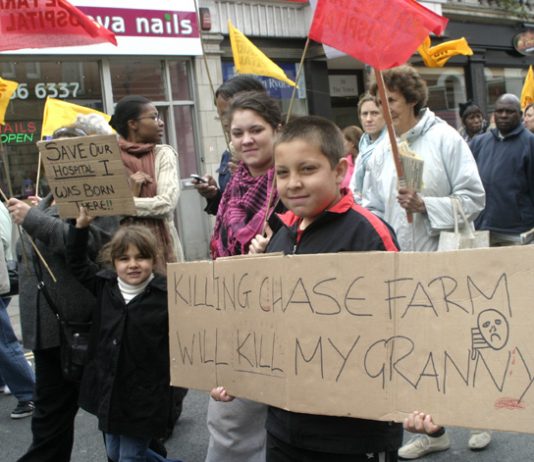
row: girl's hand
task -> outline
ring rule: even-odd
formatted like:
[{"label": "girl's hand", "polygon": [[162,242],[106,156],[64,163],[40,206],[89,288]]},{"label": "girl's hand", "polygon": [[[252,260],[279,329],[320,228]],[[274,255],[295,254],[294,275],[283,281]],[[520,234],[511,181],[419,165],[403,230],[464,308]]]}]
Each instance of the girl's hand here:
[{"label": "girl's hand", "polygon": [[199,194],[207,199],[215,198],[219,189],[215,180],[211,175],[207,175],[203,177],[207,180],[207,183],[204,183],[193,180],[193,184],[195,189],[199,192]]},{"label": "girl's hand", "polygon": [[15,198],[10,198],[7,203],[7,207],[10,213],[13,222],[18,225],[22,224],[28,212],[31,208],[31,206],[25,202]]},{"label": "girl's hand", "polygon": [[414,411],[404,420],[403,425],[404,429],[410,432],[415,433],[420,433],[429,435],[435,433],[441,429],[442,427],[434,423],[431,415],[423,413],[424,412]]},{"label": "girl's hand", "polygon": [[228,394],[225,388],[221,386],[218,387],[214,388],[213,388],[210,393],[211,398],[215,400],[215,401],[228,402],[232,401],[235,397],[232,396]]},{"label": "girl's hand", "polygon": [[80,207],[79,210],[79,215],[76,220],[76,224],[75,227],[80,229],[85,228],[87,228],[94,219],[95,218],[88,215],[86,210],[84,207]]},{"label": "girl's hand", "polygon": [[142,171],[138,171],[130,176],[129,179],[130,187],[134,196],[137,197],[139,196],[142,186],[146,183],[150,183],[154,180],[149,175]]}]

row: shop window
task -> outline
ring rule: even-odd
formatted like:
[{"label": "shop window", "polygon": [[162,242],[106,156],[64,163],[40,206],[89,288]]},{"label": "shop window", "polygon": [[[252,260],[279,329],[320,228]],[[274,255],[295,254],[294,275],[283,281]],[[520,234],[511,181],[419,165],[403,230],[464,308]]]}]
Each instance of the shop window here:
[{"label": "shop window", "polygon": [[174,119],[177,144],[177,148],[179,155],[180,178],[186,178],[193,173],[197,173],[197,162],[195,150],[194,127],[193,125],[192,106],[174,106]]},{"label": "shop window", "polygon": [[163,65],[161,61],[157,60],[149,60],[143,59],[143,61],[138,61],[116,62],[113,59],[110,63],[110,67],[114,100],[116,103],[125,96],[130,95],[141,95],[153,101],[162,101],[167,100],[164,89],[163,70]]},{"label": "shop window", "polygon": [[188,67],[186,61],[169,61],[168,64],[171,83],[171,92],[172,100],[192,100],[190,85],[190,81],[188,73]]},{"label": "shop window", "polygon": [[418,67],[417,70],[427,83],[429,93],[428,106],[434,113],[455,128],[459,128],[462,125],[459,117],[459,104],[466,101],[466,95],[464,73],[463,68],[459,67],[432,68],[422,67]]},{"label": "shop window", "polygon": [[[11,100],[6,113],[6,123],[0,127],[0,138],[4,148],[4,154],[0,159],[0,186],[5,193],[25,197],[36,192],[38,161],[38,150],[35,143],[40,140],[44,105],[47,96],[102,110],[102,90],[98,62],[73,62],[41,61],[37,62],[19,61],[20,62],[1,63],[2,77],[17,81],[19,85]],[[46,179],[41,171],[39,194],[46,194]],[[76,72],[66,71],[75,68]]]},{"label": "shop window", "polygon": [[527,69],[511,68],[496,68],[490,67],[484,69],[487,87],[487,95],[486,102],[488,110],[488,115],[493,112],[496,100],[503,94],[510,93],[520,96],[522,88],[527,71]]},{"label": "shop window", "polygon": [[360,125],[357,110],[359,94],[363,92],[363,80],[361,71],[354,70],[352,71],[331,71],[329,73],[329,88],[331,100],[332,114],[333,120],[341,129],[353,125]]},{"label": "shop window", "polygon": [[15,78],[16,74],[16,72],[15,63],[0,63],[0,69],[1,73],[0,75],[5,79],[11,79]]}]

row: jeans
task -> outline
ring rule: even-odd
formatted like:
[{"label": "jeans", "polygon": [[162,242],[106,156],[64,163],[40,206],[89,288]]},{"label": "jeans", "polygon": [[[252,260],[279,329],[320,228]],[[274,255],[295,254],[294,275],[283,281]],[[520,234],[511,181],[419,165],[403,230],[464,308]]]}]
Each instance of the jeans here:
[{"label": "jeans", "polygon": [[108,433],[105,433],[106,450],[109,458],[114,462],[147,462],[147,452],[150,440],[146,439]]},{"label": "jeans", "polygon": [[20,401],[29,401],[33,399],[33,395],[35,380],[34,372],[25,358],[23,350],[14,333],[9,316],[7,312],[7,306],[4,302],[4,298],[0,298],[0,386],[7,384],[14,396]]}]

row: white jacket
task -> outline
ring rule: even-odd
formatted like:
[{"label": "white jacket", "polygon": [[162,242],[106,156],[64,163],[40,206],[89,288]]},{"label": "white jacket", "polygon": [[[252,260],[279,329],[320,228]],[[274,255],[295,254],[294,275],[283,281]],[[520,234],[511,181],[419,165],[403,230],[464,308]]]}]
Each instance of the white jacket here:
[{"label": "white jacket", "polygon": [[406,212],[397,202],[397,177],[388,137],[376,147],[367,165],[368,173],[365,180],[362,205],[376,213],[391,225],[396,232],[401,251],[437,251],[440,231],[454,228],[454,220],[450,196],[454,195],[458,197],[469,220],[474,220],[485,206],[485,194],[475,161],[467,144],[454,129],[428,109],[425,109],[421,118],[415,126],[400,138],[406,140],[413,151],[424,160],[423,188],[420,194],[424,200],[427,212],[423,214],[413,214],[413,226],[407,222]]}]

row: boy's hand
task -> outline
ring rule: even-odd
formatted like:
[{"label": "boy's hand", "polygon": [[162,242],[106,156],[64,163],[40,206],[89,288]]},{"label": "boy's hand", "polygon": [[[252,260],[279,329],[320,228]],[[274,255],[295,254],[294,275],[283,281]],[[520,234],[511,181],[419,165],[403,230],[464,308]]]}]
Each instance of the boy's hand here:
[{"label": "boy's hand", "polygon": [[10,198],[7,203],[7,207],[10,213],[13,222],[18,225],[22,224],[28,212],[31,208],[31,206],[25,202],[15,198]]},{"label": "boy's hand", "polygon": [[203,183],[192,179],[193,184],[195,188],[199,193],[199,194],[207,199],[212,199],[217,196],[218,189],[217,184],[214,178],[210,175],[203,176],[207,181],[207,183]]},{"label": "boy's hand", "polygon": [[95,218],[88,215],[86,210],[84,207],[80,207],[79,210],[79,215],[76,220],[76,224],[75,227],[80,229],[85,228],[87,228],[94,219]]},{"label": "boy's hand", "polygon": [[429,435],[435,433],[441,429],[442,427],[434,423],[432,419],[431,415],[423,413],[424,412],[414,411],[404,420],[403,425],[404,429],[410,432],[415,433],[420,433]]},{"label": "boy's hand", "polygon": [[270,235],[269,237],[265,237],[259,234],[254,238],[253,238],[250,244],[249,249],[249,254],[260,254],[265,253],[266,248],[270,240]]},{"label": "boy's hand", "polygon": [[228,394],[224,387],[220,386],[219,387],[213,388],[210,393],[211,398],[215,400],[216,401],[229,402],[235,399],[234,398],[234,397]]},{"label": "boy's hand", "polygon": [[258,234],[253,238],[249,247],[249,254],[256,254],[265,253],[266,248],[273,234],[273,232],[267,223],[265,230],[265,236]]},{"label": "boy's hand", "polygon": [[416,213],[426,213],[426,207],[423,198],[416,192],[410,189],[406,188],[399,188],[398,192],[397,199],[401,207],[409,212]]}]

